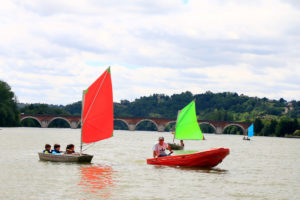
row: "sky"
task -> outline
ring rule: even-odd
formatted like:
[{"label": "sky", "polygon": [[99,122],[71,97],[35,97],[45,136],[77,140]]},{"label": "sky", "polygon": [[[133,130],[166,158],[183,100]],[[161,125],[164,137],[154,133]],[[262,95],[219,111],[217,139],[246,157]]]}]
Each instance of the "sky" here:
[{"label": "sky", "polygon": [[74,1],[64,0],[31,0],[25,1],[8,0],[0,2],[0,79],[9,84],[20,102],[30,103],[68,104],[81,100],[82,90],[86,89],[110,65],[113,84],[114,101],[118,102],[123,99],[131,100],[156,93],[169,95],[189,91],[195,94],[211,91],[215,93],[228,91],[250,96],[265,97],[272,99],[300,100],[300,1],[294,0],[187,0],[78,0]]}]

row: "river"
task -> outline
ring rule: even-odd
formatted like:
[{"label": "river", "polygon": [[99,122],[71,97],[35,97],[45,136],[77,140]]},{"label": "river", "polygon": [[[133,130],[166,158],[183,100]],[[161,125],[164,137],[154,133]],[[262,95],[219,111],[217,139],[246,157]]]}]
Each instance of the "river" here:
[{"label": "river", "polygon": [[250,141],[243,141],[242,136],[205,134],[206,141],[185,141],[186,151],[199,151],[217,147],[225,147],[230,149],[230,154],[216,167],[210,170],[200,169],[146,165],[146,158],[152,157],[152,148],[159,136],[164,136],[166,141],[171,141],[173,136],[169,133],[149,132],[137,131],[133,132],[125,131],[114,131],[114,137],[97,143],[90,147],[86,152],[94,155],[92,164],[56,163],[39,161],[37,152],[42,151],[45,143],[53,144],[58,142],[64,148],[69,143],[73,143],[78,151],[80,135],[80,129],[30,128],[0,128],[0,149],[1,153],[0,166],[0,199],[10,200],[53,199],[77,199],[81,200],[104,199],[189,199],[245,199],[249,200],[264,199],[300,199],[300,139],[277,138],[267,137],[255,137]]}]

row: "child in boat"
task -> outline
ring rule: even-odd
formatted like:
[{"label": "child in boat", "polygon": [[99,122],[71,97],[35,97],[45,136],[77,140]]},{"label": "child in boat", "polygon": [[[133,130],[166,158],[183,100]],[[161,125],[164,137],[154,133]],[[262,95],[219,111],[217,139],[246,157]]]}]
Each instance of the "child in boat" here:
[{"label": "child in boat", "polygon": [[50,154],[52,152],[51,149],[51,145],[50,144],[46,144],[45,147],[45,151],[44,149],[43,153],[48,154]]},{"label": "child in boat", "polygon": [[72,144],[68,144],[70,145],[67,145],[66,150],[66,154],[71,154],[75,153],[74,148],[76,147]]},{"label": "child in boat", "polygon": [[183,147],[184,147],[184,143],[183,140],[180,140],[180,144],[179,145]]},{"label": "child in boat", "polygon": [[54,146],[54,150],[52,150],[52,154],[58,155],[62,155],[61,151],[60,150],[60,145],[59,144],[55,144]]}]

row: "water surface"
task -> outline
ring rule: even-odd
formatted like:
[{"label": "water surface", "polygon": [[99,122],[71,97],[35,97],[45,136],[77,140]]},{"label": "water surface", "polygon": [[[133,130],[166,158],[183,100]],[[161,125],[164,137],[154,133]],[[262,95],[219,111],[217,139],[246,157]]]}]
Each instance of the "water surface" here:
[{"label": "water surface", "polygon": [[1,153],[0,166],[0,199],[12,200],[31,199],[141,199],[251,199],[300,199],[300,139],[261,137],[255,137],[250,141],[243,141],[241,136],[229,135],[205,135],[207,141],[185,141],[186,151],[199,151],[217,147],[223,147],[230,148],[230,155],[220,164],[212,170],[146,165],[146,159],[152,156],[152,147],[159,136],[164,136],[166,141],[173,141],[170,133],[147,132],[137,131],[133,132],[125,131],[115,131],[113,138],[99,142],[89,148],[86,152],[94,155],[92,164],[56,163],[39,161],[37,152],[42,150],[45,143],[59,143],[63,148],[69,143],[74,143],[77,150],[79,146],[80,133],[79,129],[3,128],[0,131],[0,149]]}]

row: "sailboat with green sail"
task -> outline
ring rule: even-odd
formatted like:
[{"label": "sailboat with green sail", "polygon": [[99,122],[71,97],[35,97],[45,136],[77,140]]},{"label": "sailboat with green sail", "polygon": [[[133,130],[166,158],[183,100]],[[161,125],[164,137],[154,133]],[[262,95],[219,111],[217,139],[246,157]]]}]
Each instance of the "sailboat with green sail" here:
[{"label": "sailboat with green sail", "polygon": [[175,144],[174,141],[175,139],[182,140],[201,140],[205,139],[200,128],[198,124],[196,113],[195,105],[195,101],[193,99],[193,101],[188,104],[188,105],[178,112],[174,136],[173,143],[169,143],[172,149],[179,150],[183,149],[183,146]]},{"label": "sailboat with green sail", "polygon": [[[210,150],[206,151],[199,152],[191,154],[179,155],[147,159],[147,164],[162,165],[171,165],[193,167],[203,167],[207,168],[213,167],[219,164],[229,153],[229,149],[223,148],[215,148]],[[174,139],[185,140],[203,140],[204,138],[203,134],[200,128],[198,123],[196,114],[195,101],[192,101],[178,113],[175,130]]]}]

